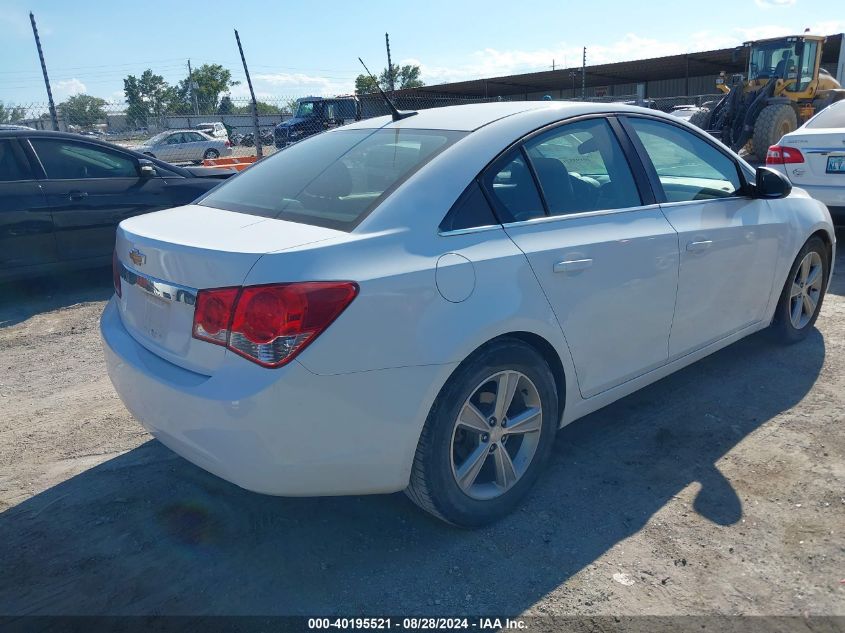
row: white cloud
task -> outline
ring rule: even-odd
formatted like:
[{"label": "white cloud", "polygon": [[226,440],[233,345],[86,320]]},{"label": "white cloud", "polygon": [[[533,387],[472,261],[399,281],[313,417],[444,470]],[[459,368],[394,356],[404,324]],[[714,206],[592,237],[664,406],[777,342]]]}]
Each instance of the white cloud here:
[{"label": "white cloud", "polygon": [[796,4],[797,0],[755,0],[755,4],[759,7],[765,9],[769,9],[777,7],[791,7]]},{"label": "white cloud", "polygon": [[[292,96],[301,96],[306,95],[323,96],[350,93],[354,88],[354,76],[345,81],[339,79],[301,73],[280,73],[260,73],[253,75],[253,84],[256,94],[256,98],[260,100],[276,100]],[[232,98],[236,100],[249,98],[249,89],[246,82],[242,81],[239,85],[232,87],[230,94]]]},{"label": "white cloud", "polygon": [[87,92],[87,88],[83,82],[76,78],[65,80],[55,82],[54,95],[58,101],[65,97]]}]

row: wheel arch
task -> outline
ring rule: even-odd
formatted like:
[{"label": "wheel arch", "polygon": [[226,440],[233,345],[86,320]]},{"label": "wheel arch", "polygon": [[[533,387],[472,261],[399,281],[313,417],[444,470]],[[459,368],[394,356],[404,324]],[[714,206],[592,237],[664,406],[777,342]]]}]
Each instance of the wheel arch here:
[{"label": "wheel arch", "polygon": [[555,383],[558,401],[558,408],[557,415],[559,424],[562,417],[567,400],[567,377],[563,362],[557,350],[547,339],[537,333],[526,331],[511,331],[496,336],[487,340],[479,345],[466,356],[462,362],[457,365],[441,387],[441,391],[443,390],[457,371],[478,354],[491,345],[503,340],[514,339],[526,344],[540,354],[547,363],[552,373]]}]

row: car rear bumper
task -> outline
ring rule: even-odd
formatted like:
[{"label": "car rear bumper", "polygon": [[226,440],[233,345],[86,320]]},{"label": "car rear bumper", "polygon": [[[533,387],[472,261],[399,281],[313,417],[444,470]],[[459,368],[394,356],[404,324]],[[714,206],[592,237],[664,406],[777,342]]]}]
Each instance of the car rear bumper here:
[{"label": "car rear bumper", "polygon": [[406,488],[421,428],[441,383],[455,365],[431,365],[332,375],[316,375],[295,361],[281,369],[267,370],[230,354],[225,364],[210,377],[186,370],[153,354],[135,340],[124,327],[113,299],[101,316],[101,331],[109,376],[126,407],[145,428],[170,449],[209,472],[249,490],[272,495],[296,496],[389,493]]}]

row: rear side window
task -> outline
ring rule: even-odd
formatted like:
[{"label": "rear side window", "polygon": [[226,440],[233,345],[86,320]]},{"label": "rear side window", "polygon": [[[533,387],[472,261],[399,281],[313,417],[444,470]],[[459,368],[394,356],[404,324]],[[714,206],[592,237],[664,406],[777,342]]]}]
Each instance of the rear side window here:
[{"label": "rear side window", "polygon": [[580,212],[641,206],[641,199],[628,163],[620,146],[607,121],[603,119],[592,119],[561,125],[527,142],[525,147],[537,175],[550,215],[559,215]]},{"label": "rear side window", "polygon": [[25,180],[29,180],[33,178],[29,165],[19,146],[14,142],[10,140],[0,140],[0,182],[9,182]]},{"label": "rear side window", "polygon": [[264,217],[295,221],[349,231],[408,177],[467,133],[439,130],[391,129],[358,129],[337,131],[318,135],[291,146],[256,164],[216,189],[199,202],[203,205]]},{"label": "rear side window", "polygon": [[138,176],[137,166],[132,158],[111,150],[90,144],[60,139],[32,138],[31,142],[46,172],[48,179],[125,178]]},{"label": "rear side window", "polygon": [[478,183],[474,180],[467,188],[459,198],[441,223],[439,228],[443,232],[494,225],[498,224],[493,212]]},{"label": "rear side window", "polygon": [[483,184],[496,208],[496,212],[503,222],[522,221],[545,216],[545,211],[531,172],[520,149],[516,148],[510,151],[504,155],[488,168],[483,177]]},{"label": "rear side window", "polygon": [[627,119],[643,146],[653,165],[668,202],[675,202],[714,199],[733,196],[741,189],[741,183],[736,163],[712,145],[694,134],[677,126],[650,119],[632,118]]}]

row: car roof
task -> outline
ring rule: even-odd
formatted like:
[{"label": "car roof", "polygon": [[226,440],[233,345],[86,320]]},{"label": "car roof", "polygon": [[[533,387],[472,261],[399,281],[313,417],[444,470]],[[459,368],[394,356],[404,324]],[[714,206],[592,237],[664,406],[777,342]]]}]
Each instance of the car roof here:
[{"label": "car roof", "polygon": [[482,103],[440,107],[422,110],[413,116],[395,122],[388,116],[378,117],[347,125],[343,129],[357,128],[362,129],[386,128],[473,131],[503,118],[531,114],[534,119],[543,117],[543,110],[547,113],[549,122],[583,114],[617,112],[646,112],[653,114],[656,110],[616,103],[605,103],[546,101],[518,101]]}]

